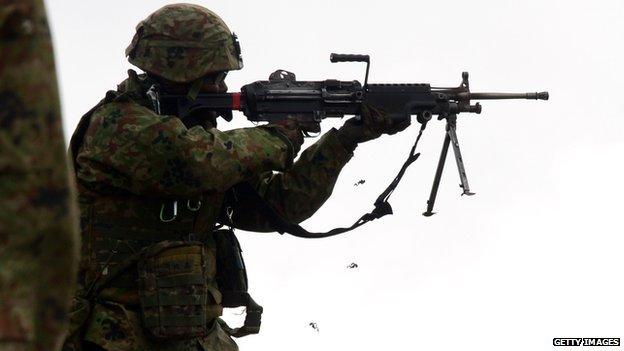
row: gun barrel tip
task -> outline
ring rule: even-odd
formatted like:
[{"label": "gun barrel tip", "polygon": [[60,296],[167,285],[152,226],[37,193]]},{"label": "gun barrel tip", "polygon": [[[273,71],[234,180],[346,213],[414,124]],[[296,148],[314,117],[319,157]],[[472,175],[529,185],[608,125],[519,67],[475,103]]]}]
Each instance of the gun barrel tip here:
[{"label": "gun barrel tip", "polygon": [[547,92],[541,92],[539,93],[538,94],[538,99],[545,100],[549,100],[549,93]]}]

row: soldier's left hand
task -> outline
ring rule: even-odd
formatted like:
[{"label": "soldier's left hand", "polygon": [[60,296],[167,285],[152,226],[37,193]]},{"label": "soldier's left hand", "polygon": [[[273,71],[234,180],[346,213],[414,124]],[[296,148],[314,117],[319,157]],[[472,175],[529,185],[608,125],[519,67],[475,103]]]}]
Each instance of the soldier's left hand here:
[{"label": "soldier's left hand", "polygon": [[352,118],[346,121],[344,125],[339,130],[339,134],[344,144],[349,145],[353,148],[359,143],[365,142],[379,137],[384,134],[395,134],[407,128],[411,123],[410,118],[400,119],[393,118],[381,109],[371,105],[363,104],[361,109],[359,118]]}]

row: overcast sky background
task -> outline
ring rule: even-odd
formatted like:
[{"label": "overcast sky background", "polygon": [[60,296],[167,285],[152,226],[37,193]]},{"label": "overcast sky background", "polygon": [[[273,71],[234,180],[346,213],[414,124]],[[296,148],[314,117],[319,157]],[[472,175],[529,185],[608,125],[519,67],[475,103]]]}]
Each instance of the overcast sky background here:
[{"label": "overcast sky background", "polygon": [[[237,340],[243,350],[553,350],[552,337],[624,337],[623,227],[622,222],[624,131],[623,111],[624,5],[622,1],[507,0],[439,1],[195,1],[217,12],[239,36],[246,68],[228,75],[229,90],[238,91],[243,84],[265,78],[277,68],[295,72],[299,80],[363,79],[363,63],[330,64],[330,52],[370,54],[372,58],[370,82],[428,82],[440,86],[457,86],[463,70],[469,71],[472,91],[550,91],[551,101],[484,102],[482,115],[460,115],[458,134],[471,187],[478,194],[470,198],[460,196],[458,175],[450,152],[436,205],[437,216],[423,217],[443,137],[444,123],[431,122],[420,144],[421,158],[414,164],[391,199],[395,213],[347,235],[321,240],[306,240],[275,234],[240,233],[253,295],[265,308],[261,335]],[[60,79],[66,134],[69,138],[80,117],[125,78],[129,65],[123,55],[138,22],[168,1],[105,1],[51,0],[47,2],[53,33]],[[397,172],[417,134],[417,125],[404,132],[360,146],[340,177],[333,196],[304,226],[316,231],[347,224],[371,209],[372,202]],[[225,129],[250,125],[241,114]],[[343,122],[338,120],[323,123],[324,131]],[[361,178],[367,182],[357,188],[352,185]],[[319,333],[308,325],[317,322]],[[346,269],[353,261],[359,268]]]}]

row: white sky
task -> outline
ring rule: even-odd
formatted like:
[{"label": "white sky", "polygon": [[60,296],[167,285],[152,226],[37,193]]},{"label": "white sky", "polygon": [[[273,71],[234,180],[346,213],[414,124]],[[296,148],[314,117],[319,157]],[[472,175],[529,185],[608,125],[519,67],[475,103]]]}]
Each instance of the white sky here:
[{"label": "white sky", "polygon": [[[264,307],[262,334],[237,340],[242,350],[553,350],[552,337],[624,337],[622,196],[624,139],[622,113],[624,6],[622,1],[507,0],[439,1],[213,1],[195,1],[219,13],[240,38],[246,68],[228,75],[231,92],[280,68],[294,71],[299,79],[363,79],[364,65],[355,63],[330,64],[330,52],[371,54],[370,82],[426,82],[446,86],[459,84],[462,70],[470,71],[472,91],[550,91],[551,101],[483,102],[483,114],[460,116],[458,133],[474,198],[461,198],[454,161],[449,157],[436,206],[438,215],[428,218],[422,217],[443,138],[443,122],[430,123],[420,145],[421,159],[410,169],[391,200],[396,213],[345,236],[315,241],[274,234],[239,233],[250,275],[251,293]],[[104,1],[52,0],[47,1],[55,41],[67,137],[81,116],[120,81],[129,67],[123,53],[140,21],[167,1]],[[362,145],[341,176],[332,199],[305,225],[315,231],[350,223],[366,211],[400,167],[418,130],[415,125],[404,133]],[[249,125],[240,114],[228,128]],[[327,121],[325,130],[342,122]],[[318,324],[318,334],[308,325],[311,321]],[[352,186],[359,179],[366,179],[364,186]],[[354,261],[360,266],[356,269],[345,268]]]}]

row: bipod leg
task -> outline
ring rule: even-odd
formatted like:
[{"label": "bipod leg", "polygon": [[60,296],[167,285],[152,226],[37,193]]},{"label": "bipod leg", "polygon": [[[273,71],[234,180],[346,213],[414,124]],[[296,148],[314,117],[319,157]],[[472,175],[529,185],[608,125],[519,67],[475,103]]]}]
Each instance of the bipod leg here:
[{"label": "bipod leg", "polygon": [[434,180],[429,198],[427,202],[427,210],[422,214],[428,217],[433,215],[435,213],[432,212],[437,194],[438,189],[443,171],[449,147],[450,141],[450,137],[448,133],[445,133],[445,137],[435,175]]},{"label": "bipod leg", "polygon": [[447,125],[447,136],[450,137],[458,170],[461,183],[460,186],[463,190],[462,195],[472,196],[476,193],[471,192],[469,186],[464,164],[460,149],[459,144],[456,133],[456,120],[449,120],[449,122]]}]

